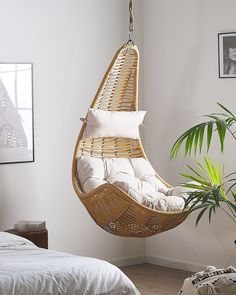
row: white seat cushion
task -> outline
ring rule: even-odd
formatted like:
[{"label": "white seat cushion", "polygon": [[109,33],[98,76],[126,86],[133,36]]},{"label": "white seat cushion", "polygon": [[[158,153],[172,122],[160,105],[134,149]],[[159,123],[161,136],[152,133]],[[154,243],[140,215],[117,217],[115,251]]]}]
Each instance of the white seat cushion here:
[{"label": "white seat cushion", "polygon": [[[184,206],[184,196],[179,189],[175,190],[169,189],[155,176],[155,172],[150,163],[143,158],[135,158],[131,159],[125,158],[110,158],[112,159],[104,158],[95,158],[87,156],[83,156],[78,158],[77,162],[79,179],[82,186],[83,191],[87,193],[99,186],[107,182],[115,185],[126,192],[138,202],[150,208],[169,212],[182,210]],[[173,194],[178,192],[178,196]]]},{"label": "white seat cushion", "polygon": [[138,178],[143,178],[145,176],[155,176],[155,171],[149,162],[147,161],[143,158],[133,158],[131,159],[130,160],[131,164],[133,168],[135,176]]},{"label": "white seat cushion", "polygon": [[91,191],[95,189],[103,184],[107,183],[107,181],[100,179],[91,177],[87,179],[83,184],[83,190],[85,193],[89,193]]},{"label": "white seat cushion", "polygon": [[100,158],[90,157],[86,156],[82,156],[77,159],[77,171],[79,180],[82,187],[83,188],[85,181],[90,178],[94,179],[97,179],[104,180],[105,177],[104,172],[104,167],[103,160]]},{"label": "white seat cushion", "polygon": [[111,175],[115,175],[119,173],[125,173],[134,176],[134,170],[131,164],[129,159],[125,158],[113,158],[107,159],[109,158],[104,158],[104,160],[105,178],[107,178],[111,176]]},{"label": "white seat cushion", "polygon": [[120,173],[115,174],[111,175],[107,178],[106,179],[108,182],[116,185],[123,188],[126,187],[125,191],[130,187],[143,193],[150,193],[155,191],[159,191],[160,189],[165,187],[166,188],[164,184],[159,181],[155,176],[147,176],[140,179],[132,175],[120,172]]}]

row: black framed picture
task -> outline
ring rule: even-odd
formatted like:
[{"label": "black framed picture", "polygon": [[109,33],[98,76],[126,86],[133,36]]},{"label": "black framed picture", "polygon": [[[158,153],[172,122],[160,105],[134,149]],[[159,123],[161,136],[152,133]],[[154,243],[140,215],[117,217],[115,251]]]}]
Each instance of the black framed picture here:
[{"label": "black framed picture", "polygon": [[34,162],[34,145],[33,122],[33,67],[32,63],[0,63],[0,164],[13,163],[30,162]]},{"label": "black framed picture", "polygon": [[222,78],[236,78],[236,32],[232,32],[230,33],[219,33],[218,36],[218,44],[219,64],[219,77]]}]

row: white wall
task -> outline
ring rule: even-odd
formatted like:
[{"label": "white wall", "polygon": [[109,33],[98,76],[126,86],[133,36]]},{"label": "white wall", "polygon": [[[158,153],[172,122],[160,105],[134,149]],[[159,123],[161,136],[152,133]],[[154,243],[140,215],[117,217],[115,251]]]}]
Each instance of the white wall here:
[{"label": "white wall", "polygon": [[[236,21],[235,17],[236,5],[235,0],[181,0],[177,1],[169,0],[150,0],[143,3],[144,45],[144,85],[145,107],[148,112],[145,136],[147,154],[157,170],[166,180],[175,185],[180,181],[178,170],[183,171],[184,160],[181,154],[177,159],[170,162],[169,157],[170,148],[179,135],[193,125],[199,116],[218,110],[215,102],[219,101],[236,111],[235,86],[236,79],[218,79],[218,54],[217,33],[222,32],[236,31]],[[235,225],[223,215],[217,213],[210,226],[205,218],[196,229],[194,223],[196,216],[190,217],[185,223],[173,230],[146,240],[146,253],[149,261],[193,270],[198,269],[200,265],[214,265],[224,266],[236,263],[234,241],[236,237],[235,232]],[[235,171],[236,156],[235,152],[235,142],[228,140],[224,159],[229,172]],[[213,157],[220,158],[216,150],[220,148],[217,142],[211,151]]]},{"label": "white wall", "polygon": [[[115,52],[127,40],[128,14],[128,4],[126,0],[85,0],[44,0],[40,1],[32,0],[0,0],[1,17],[0,22],[0,34],[1,38],[0,61],[5,62],[33,62],[34,66],[35,142],[35,163],[0,165],[0,226],[1,230],[12,227],[14,222],[21,219],[46,220],[49,231],[49,247],[82,255],[94,256],[110,260],[119,260],[136,257],[142,257],[144,253],[144,240],[140,240],[115,237],[102,231],[92,220],[73,191],[71,180],[71,164],[74,146],[81,124],[79,118],[84,116],[103,75]],[[137,2],[136,13],[141,27],[141,1]],[[140,43],[140,36],[137,36],[137,42]]]}]

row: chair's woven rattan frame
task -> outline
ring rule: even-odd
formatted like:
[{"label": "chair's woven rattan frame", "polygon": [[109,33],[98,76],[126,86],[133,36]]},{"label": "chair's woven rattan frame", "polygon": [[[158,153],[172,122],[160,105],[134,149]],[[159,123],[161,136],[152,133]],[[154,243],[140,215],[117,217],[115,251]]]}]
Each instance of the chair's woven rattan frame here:
[{"label": "chair's woven rattan frame", "polygon": [[[88,155],[94,157],[121,157],[125,158],[143,157],[147,159],[143,148],[140,139],[112,138],[100,138],[83,140],[83,135],[86,124],[86,120],[82,127],[76,143],[73,159],[72,170],[72,180],[75,191],[93,219],[103,229],[115,235],[131,237],[148,237],[175,227],[184,221],[188,214],[188,211],[180,212],[174,212],[168,213],[150,209],[138,203],[126,193],[114,185],[109,184],[105,184],[99,187],[87,194],[83,193],[77,175],[77,157],[83,155]],[[137,47],[130,42],[119,49],[107,71],[92,103],[91,108],[114,111],[134,111],[138,109],[138,83],[139,55]],[[169,186],[162,178],[157,175],[159,179]]]}]

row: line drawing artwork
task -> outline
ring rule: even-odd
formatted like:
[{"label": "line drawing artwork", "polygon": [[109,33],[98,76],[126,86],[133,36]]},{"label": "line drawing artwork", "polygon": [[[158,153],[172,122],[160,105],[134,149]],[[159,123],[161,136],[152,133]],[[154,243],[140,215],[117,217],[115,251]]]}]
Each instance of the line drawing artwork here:
[{"label": "line drawing artwork", "polygon": [[33,131],[32,86],[32,64],[0,64],[0,163],[30,162],[34,161],[33,150]]}]

